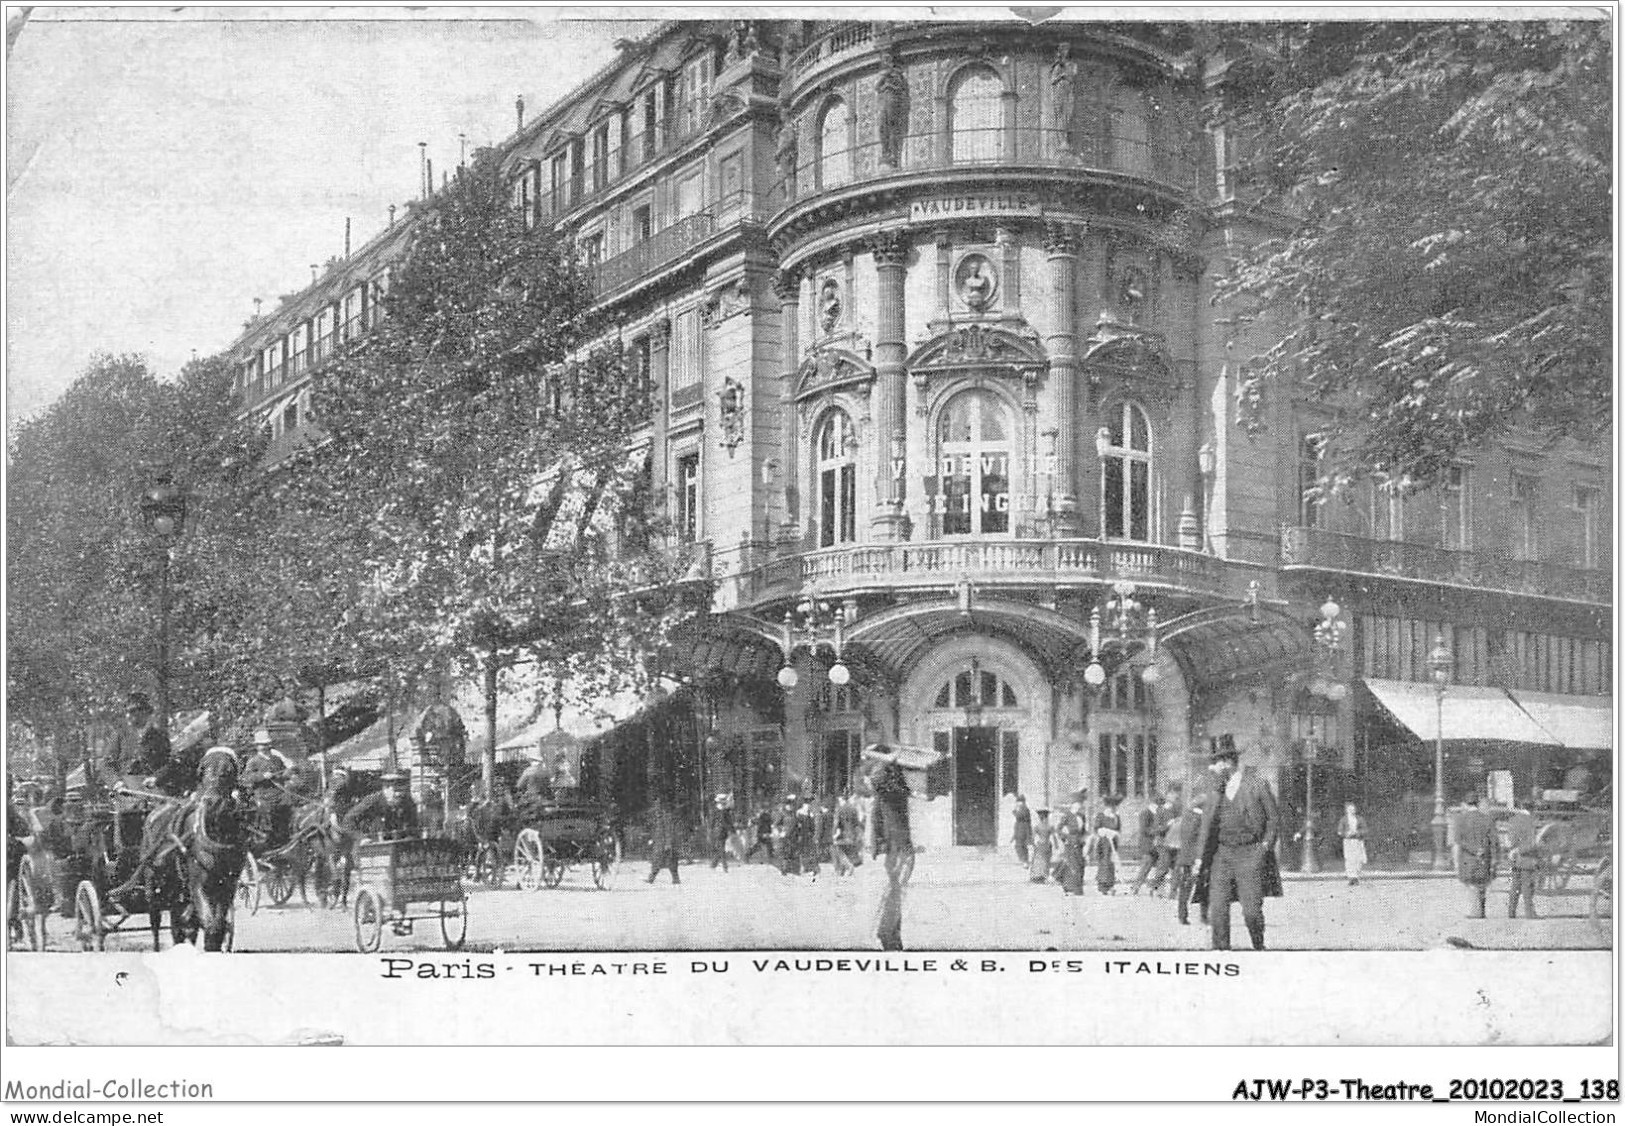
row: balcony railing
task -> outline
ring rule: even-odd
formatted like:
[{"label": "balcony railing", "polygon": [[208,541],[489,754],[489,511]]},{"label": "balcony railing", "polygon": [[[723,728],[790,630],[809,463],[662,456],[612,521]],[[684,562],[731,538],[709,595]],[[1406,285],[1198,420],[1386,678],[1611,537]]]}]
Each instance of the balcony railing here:
[{"label": "balcony railing", "polygon": [[991,168],[1034,167],[1114,174],[1156,181],[1187,191],[1196,188],[1195,138],[1158,140],[1099,134],[1080,136],[1070,148],[1064,131],[1046,128],[989,128],[911,133],[902,138],[893,162],[887,164],[879,141],[827,153],[815,153],[811,144],[804,142],[797,163],[793,172],[782,177],[775,186],[773,203],[778,210],[800,199],[859,183],[921,171],[955,168]]},{"label": "balcony railing", "polygon": [[855,49],[867,46],[873,38],[873,24],[853,21],[837,24],[803,48],[791,61],[787,77],[794,76],[799,79],[805,79],[810,69],[822,62]]},{"label": "balcony railing", "polygon": [[949,541],[871,545],[857,544],[817,550],[769,562],[742,576],[742,596],[748,600],[791,594],[810,586],[825,594],[868,588],[949,587],[960,581],[1047,584],[1074,582],[1104,582],[1126,579],[1144,585],[1170,587],[1207,594],[1231,594],[1227,563],[1211,555],[1163,545],[1118,543],[1083,539],[1056,540]]},{"label": "balcony railing", "polygon": [[1612,603],[1611,574],[1606,570],[1578,568],[1541,560],[1518,560],[1472,551],[1456,551],[1400,541],[1376,540],[1317,528],[1288,526],[1282,529],[1281,554],[1283,567],[1310,567],[1378,575],[1605,604]]},{"label": "balcony railing", "polygon": [[716,216],[709,210],[685,218],[655,233],[648,239],[602,262],[592,271],[594,292],[600,294],[610,293],[639,278],[657,271],[717,232]]}]

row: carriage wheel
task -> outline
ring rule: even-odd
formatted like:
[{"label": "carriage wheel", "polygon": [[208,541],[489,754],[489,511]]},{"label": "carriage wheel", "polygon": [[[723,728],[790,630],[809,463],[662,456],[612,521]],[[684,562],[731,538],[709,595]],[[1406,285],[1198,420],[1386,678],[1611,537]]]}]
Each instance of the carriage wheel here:
[{"label": "carriage wheel", "polygon": [[43,903],[33,857],[25,856],[20,860],[18,878],[18,908],[26,944],[30,950],[44,950],[46,942],[46,924],[48,909]]},{"label": "carriage wheel", "polygon": [[106,934],[100,899],[94,885],[88,880],[79,883],[75,896],[75,937],[82,951],[105,951]]},{"label": "carriage wheel", "polygon": [[615,846],[613,838],[604,838],[599,840],[596,853],[593,859],[592,873],[595,886],[601,890],[608,890],[612,887],[618,868],[615,855]]},{"label": "carriage wheel", "polygon": [[356,944],[358,951],[365,953],[375,952],[379,948],[383,921],[383,905],[376,892],[369,888],[363,888],[357,895],[354,915]]},{"label": "carriage wheel", "polygon": [[279,861],[268,863],[264,867],[264,876],[267,887],[267,892],[273,905],[281,907],[289,901],[295,889],[295,881],[290,867],[286,862]]},{"label": "carriage wheel", "polygon": [[442,900],[439,909],[440,928],[446,950],[459,950],[463,946],[467,930],[467,910],[466,899],[460,898],[456,900]]},{"label": "carriage wheel", "polygon": [[250,915],[256,914],[260,906],[262,873],[259,865],[253,854],[250,852],[245,854],[244,865],[239,879],[237,900],[249,911]]},{"label": "carriage wheel", "polygon": [[1612,896],[1613,874],[1611,861],[1605,859],[1596,872],[1590,896],[1589,913],[1593,927],[1606,934],[1612,930],[1613,908]]},{"label": "carriage wheel", "polygon": [[519,833],[515,841],[514,864],[518,872],[518,885],[523,891],[534,892],[542,886],[544,849],[538,833],[533,828],[526,828]]},{"label": "carriage wheel", "polygon": [[481,845],[476,860],[475,872],[476,882],[493,889],[500,888],[503,882],[505,869],[500,852],[494,843],[487,842]]},{"label": "carriage wheel", "polygon": [[546,842],[542,842],[542,879],[546,886],[551,889],[559,887],[564,877],[565,871],[565,865],[558,852],[556,846],[549,846]]}]

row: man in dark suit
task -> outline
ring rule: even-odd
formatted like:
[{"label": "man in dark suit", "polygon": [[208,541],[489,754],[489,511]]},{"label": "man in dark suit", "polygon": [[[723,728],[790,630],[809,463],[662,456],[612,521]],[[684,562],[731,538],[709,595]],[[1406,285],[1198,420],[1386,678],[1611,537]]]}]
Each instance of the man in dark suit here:
[{"label": "man in dark suit", "polygon": [[1171,859],[1166,847],[1168,834],[1176,819],[1166,795],[1158,794],[1142,812],[1139,819],[1139,845],[1142,851],[1141,866],[1132,892],[1137,896],[1149,877],[1151,895],[1159,891],[1171,865]]},{"label": "man in dark suit", "polygon": [[670,802],[663,798],[656,798],[651,811],[651,868],[646,882],[653,884],[659,872],[663,869],[670,871],[672,885],[680,884],[678,843],[679,833],[676,817]]},{"label": "man in dark suit", "polygon": [[915,861],[909,810],[910,787],[894,752],[884,745],[875,744],[865,748],[863,754],[866,771],[864,780],[874,795],[873,818],[873,856],[884,856],[884,869],[887,882],[881,898],[875,935],[884,951],[903,950],[902,929],[903,890],[911,878]]},{"label": "man in dark suit", "polygon": [[391,770],[382,776],[383,790],[366,797],[355,805],[344,819],[343,828],[354,836],[377,840],[393,840],[418,836],[419,824],[417,807],[408,790],[406,774]]},{"label": "man in dark suit", "polygon": [[[1200,855],[1200,835],[1204,811],[1211,799],[1205,791],[1197,790],[1191,795],[1186,808],[1180,815],[1168,838],[1172,845],[1173,896],[1177,903],[1177,916],[1182,925],[1189,924],[1189,904],[1195,885],[1193,870]],[[1202,914],[1202,922],[1207,923],[1205,908]]]},{"label": "man in dark suit", "polygon": [[1233,740],[1223,736],[1212,755],[1210,769],[1216,778],[1213,796],[1202,822],[1199,844],[1198,902],[1207,904],[1214,950],[1230,950],[1230,903],[1239,901],[1254,950],[1265,949],[1264,897],[1282,895],[1275,848],[1279,831],[1279,815],[1276,797],[1266,781],[1252,767],[1242,768]]},{"label": "man in dark suit", "polygon": [[1495,876],[1498,860],[1498,840],[1495,820],[1489,812],[1487,798],[1482,793],[1468,797],[1469,806],[1454,815],[1457,878],[1467,890],[1467,918],[1483,919],[1486,915],[1486,901],[1488,889]]}]

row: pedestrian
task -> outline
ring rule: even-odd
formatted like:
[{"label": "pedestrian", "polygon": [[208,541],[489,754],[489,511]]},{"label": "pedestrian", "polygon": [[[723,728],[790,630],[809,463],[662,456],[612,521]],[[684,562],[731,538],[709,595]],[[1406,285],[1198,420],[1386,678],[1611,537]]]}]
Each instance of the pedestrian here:
[{"label": "pedestrian", "polygon": [[863,825],[860,811],[855,795],[849,792],[842,795],[835,813],[834,860],[837,875],[851,875],[862,862]]},{"label": "pedestrian", "polygon": [[679,833],[675,815],[669,802],[663,797],[657,797],[651,812],[651,868],[646,882],[652,885],[662,868],[670,871],[672,885],[679,885]]},{"label": "pedestrian", "polygon": [[1151,803],[1141,813],[1139,821],[1140,829],[1141,866],[1134,885],[1133,894],[1138,895],[1149,879],[1151,895],[1157,894],[1171,866],[1166,840],[1175,820],[1171,804],[1165,795],[1157,793]]},{"label": "pedestrian", "polygon": [[876,936],[883,951],[903,950],[902,917],[904,890],[911,877],[915,860],[909,813],[910,788],[894,753],[883,745],[877,744],[865,748],[863,755],[870,768],[864,779],[874,795],[873,815],[874,823],[873,855],[879,857],[883,851],[886,880],[877,917]]},{"label": "pedestrian", "polygon": [[1109,795],[1104,800],[1105,808],[1097,814],[1094,823],[1093,848],[1097,869],[1096,881],[1098,890],[1105,895],[1114,894],[1119,857],[1119,841],[1122,823],[1118,811],[1122,799],[1115,795]]},{"label": "pedestrian", "polygon": [[836,825],[836,815],[833,797],[825,796],[818,803],[814,811],[814,819],[815,831],[818,842],[817,858],[820,863],[827,862],[835,864],[834,841]]},{"label": "pedestrian", "polygon": [[1509,918],[1516,918],[1520,898],[1524,906],[1524,917],[1530,919],[1538,918],[1535,906],[1535,898],[1542,855],[1534,819],[1529,812],[1519,810],[1507,822],[1508,859],[1510,868],[1510,881],[1507,914]]},{"label": "pedestrian", "polygon": [[734,831],[731,794],[720,793],[715,796],[715,808],[710,832],[713,849],[711,864],[713,870],[720,864],[726,874],[729,870],[728,846]]},{"label": "pedestrian", "polygon": [[1349,886],[1357,886],[1367,859],[1365,840],[1367,832],[1366,820],[1360,815],[1354,802],[1347,802],[1336,828],[1337,833],[1341,840],[1345,872]]},{"label": "pedestrian", "polygon": [[1089,833],[1084,814],[1084,791],[1078,791],[1071,799],[1068,810],[1062,815],[1054,830],[1061,848],[1061,882],[1065,896],[1082,895],[1086,865],[1085,848]]},{"label": "pedestrian", "polygon": [[1049,880],[1053,843],[1053,828],[1050,822],[1050,811],[1044,807],[1035,811],[1036,821],[1033,832],[1032,852],[1028,870],[1030,882],[1041,884]]},{"label": "pedestrian", "polygon": [[1201,826],[1196,901],[1207,906],[1213,950],[1230,950],[1230,904],[1239,902],[1254,950],[1265,948],[1265,922],[1263,898],[1283,895],[1276,849],[1280,820],[1276,797],[1266,781],[1251,767],[1241,768],[1239,752],[1230,736],[1223,736],[1212,755],[1209,769],[1215,777],[1215,790]]},{"label": "pedestrian", "polygon": [[[1173,885],[1171,893],[1176,900],[1178,921],[1183,925],[1189,925],[1189,905],[1194,886],[1193,869],[1199,857],[1199,838],[1204,808],[1210,799],[1205,794],[1197,793],[1181,813],[1169,836],[1176,846],[1173,850]],[[1207,923],[1207,911],[1203,907],[1201,918],[1202,923]]]},{"label": "pedestrian", "polygon": [[1465,800],[1465,807],[1454,815],[1457,878],[1466,888],[1467,917],[1477,919],[1486,918],[1486,902],[1489,885],[1493,881],[1497,864],[1497,840],[1495,822],[1487,810],[1487,799],[1481,794],[1468,796]]},{"label": "pedestrian", "polygon": [[748,864],[758,851],[766,852],[766,861],[771,864],[775,862],[774,840],[774,814],[764,805],[757,812],[754,819],[755,838],[750,848],[745,854],[743,862]]},{"label": "pedestrian", "polygon": [[407,776],[396,769],[382,774],[383,789],[359,801],[344,818],[343,827],[352,836],[377,840],[395,840],[419,836],[418,808],[409,793]]},{"label": "pedestrian", "polygon": [[1033,838],[1032,814],[1026,802],[1025,796],[1018,793],[1014,808],[1013,842],[1017,859],[1021,864],[1026,865],[1029,859],[1029,853]]},{"label": "pedestrian", "polygon": [[801,869],[803,874],[810,874],[815,882],[819,874],[819,854],[820,848],[818,818],[814,810],[814,798],[806,797],[796,809],[796,832],[801,854]]},{"label": "pedestrian", "polygon": [[783,876],[801,875],[801,843],[798,814],[798,797],[789,793],[774,820],[773,827],[774,846],[777,850],[780,871]]}]

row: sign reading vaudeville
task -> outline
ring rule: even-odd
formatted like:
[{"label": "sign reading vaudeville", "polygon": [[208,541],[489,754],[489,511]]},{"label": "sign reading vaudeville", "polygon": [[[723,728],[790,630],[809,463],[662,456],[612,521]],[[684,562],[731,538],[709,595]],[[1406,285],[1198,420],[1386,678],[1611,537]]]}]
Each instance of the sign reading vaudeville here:
[{"label": "sign reading vaudeville", "polygon": [[917,222],[955,218],[1004,215],[1037,216],[1043,213],[1039,199],[1031,194],[1003,192],[958,194],[915,201],[910,205],[910,220]]}]

